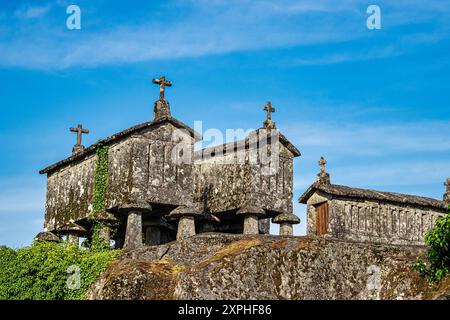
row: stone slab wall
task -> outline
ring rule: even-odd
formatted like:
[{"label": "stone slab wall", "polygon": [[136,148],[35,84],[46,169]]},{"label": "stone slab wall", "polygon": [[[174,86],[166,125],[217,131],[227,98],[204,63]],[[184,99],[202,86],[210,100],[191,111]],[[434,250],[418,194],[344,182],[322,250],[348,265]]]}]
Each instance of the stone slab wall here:
[{"label": "stone slab wall", "polygon": [[271,210],[286,213],[292,213],[293,181],[293,154],[282,145],[278,144],[280,151],[280,156],[276,166],[272,172],[264,174],[265,167],[271,164],[251,163],[249,159],[252,155],[249,150],[245,150],[245,161],[240,163],[235,159],[239,156],[234,152],[223,155],[215,156],[196,161],[194,168],[195,200],[200,203],[203,198],[204,187],[209,187],[208,198],[208,207],[211,212],[222,212],[237,209],[245,204],[249,204],[259,206],[267,210]]},{"label": "stone slab wall", "polygon": [[51,231],[62,226],[72,220],[76,221],[83,218],[89,214],[92,210],[93,181],[96,156],[92,155],[80,162],[74,163],[67,167],[61,169],[48,175],[47,180],[47,190],[44,228]]},{"label": "stone slab wall", "polygon": [[[397,204],[385,202],[367,201],[363,201],[356,199],[332,198],[325,195],[315,195],[315,201],[320,201],[320,199],[327,201],[329,208],[329,217],[328,236],[348,240],[373,242],[378,243],[424,245],[424,234],[435,225],[437,218],[445,214],[445,211],[433,208],[428,208],[405,204]],[[307,231],[309,235],[316,235],[316,210],[315,205],[317,204],[309,203],[307,211],[308,224]]]},{"label": "stone slab wall", "polygon": [[126,140],[122,145],[110,149],[110,185],[107,195],[107,208],[112,208],[128,201],[141,200],[155,203],[179,205],[193,202],[192,164],[178,162],[179,156],[175,157],[173,155],[178,149],[193,150],[192,145],[193,141],[187,133],[183,138],[189,146],[183,149],[178,141],[174,141],[172,135],[175,129],[170,123],[152,130],[137,134]]}]

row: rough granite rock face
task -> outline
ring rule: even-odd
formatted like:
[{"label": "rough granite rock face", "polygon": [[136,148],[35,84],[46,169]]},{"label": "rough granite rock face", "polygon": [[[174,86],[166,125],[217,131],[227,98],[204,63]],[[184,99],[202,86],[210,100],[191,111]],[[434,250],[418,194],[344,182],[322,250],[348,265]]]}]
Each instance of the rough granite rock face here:
[{"label": "rough granite rock face", "polygon": [[416,272],[410,269],[410,263],[419,255],[425,255],[426,247],[377,245],[321,238],[303,237],[282,237],[266,235],[248,236],[210,233],[197,235],[187,239],[162,245],[142,248],[126,253],[118,260],[113,262],[90,289],[88,295],[89,299],[450,299],[450,280],[446,279],[438,286],[431,285]]}]

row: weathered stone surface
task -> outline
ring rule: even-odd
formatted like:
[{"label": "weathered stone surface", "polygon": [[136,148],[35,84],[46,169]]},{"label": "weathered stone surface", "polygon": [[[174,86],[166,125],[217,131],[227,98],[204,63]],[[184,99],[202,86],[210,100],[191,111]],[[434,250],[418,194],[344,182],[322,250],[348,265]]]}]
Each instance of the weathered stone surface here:
[{"label": "weathered stone surface", "polygon": [[398,204],[406,204],[432,208],[437,209],[446,210],[447,208],[445,204],[441,201],[431,198],[412,195],[366,189],[356,188],[334,184],[329,184],[313,183],[303,194],[299,199],[299,203],[307,203],[308,199],[317,191],[321,191],[324,193],[336,196],[348,197],[356,199],[381,201]]},{"label": "weathered stone surface", "polygon": [[450,299],[450,282],[447,278],[437,287],[430,284],[409,266],[416,256],[425,254],[425,247],[408,246],[372,245],[347,241],[305,237],[292,237],[282,238],[262,235],[252,236],[213,234],[202,234],[185,240],[158,246],[144,248],[126,253],[121,259],[111,264],[91,288],[88,296],[92,299]]},{"label": "weathered stone surface", "polygon": [[279,235],[282,236],[292,236],[293,234],[293,227],[292,223],[287,222],[284,222],[280,223],[280,230]]},{"label": "weathered stone surface", "polygon": [[254,235],[259,234],[259,230],[258,217],[254,215],[246,215],[244,218],[244,230],[243,234],[248,235]]},{"label": "weathered stone surface", "polygon": [[143,246],[142,235],[142,213],[138,211],[130,211],[128,213],[126,229],[124,248],[126,250],[132,250]]},{"label": "weathered stone surface", "polygon": [[426,232],[433,227],[437,219],[447,213],[444,202],[433,199],[401,194],[353,188],[337,185],[315,184],[299,199],[303,203],[307,203],[307,235],[316,235],[317,211],[318,206],[326,203],[328,207],[328,233],[323,236],[358,241],[405,245],[423,245]]},{"label": "weathered stone surface", "polygon": [[195,235],[195,220],[194,216],[186,215],[185,216],[181,216],[179,219],[177,233],[177,240],[188,238],[194,235]]},{"label": "weathered stone surface", "polygon": [[284,236],[292,236],[293,234],[293,224],[297,224],[300,223],[300,220],[296,215],[292,214],[281,214],[276,216],[276,217],[272,219],[273,223],[275,223],[280,224],[279,235]]}]

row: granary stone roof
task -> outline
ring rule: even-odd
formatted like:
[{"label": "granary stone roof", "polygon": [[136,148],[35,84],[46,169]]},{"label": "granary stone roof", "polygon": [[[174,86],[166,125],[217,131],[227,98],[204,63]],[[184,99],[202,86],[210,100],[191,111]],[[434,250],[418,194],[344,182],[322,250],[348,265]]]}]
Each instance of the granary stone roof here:
[{"label": "granary stone roof", "polygon": [[[249,148],[250,140],[247,136],[247,139],[234,141],[215,146],[204,148],[200,150],[195,151],[195,156],[194,154],[195,159],[201,159],[205,155],[210,155],[210,154],[214,156],[215,152],[214,151],[221,148],[223,152],[223,155],[226,155],[226,152],[232,150],[235,152],[239,149],[245,148]],[[280,143],[286,147],[292,153],[295,158],[301,155],[300,151],[279,131],[279,139]]]},{"label": "granary stone roof", "polygon": [[201,139],[201,135],[188,126],[182,122],[178,120],[173,117],[169,116],[170,117],[164,117],[157,120],[146,122],[132,127],[115,134],[105,139],[101,140],[85,149],[81,152],[75,154],[63,160],[49,166],[39,171],[40,174],[44,174],[52,172],[71,163],[79,160],[84,158],[89,155],[95,152],[96,148],[102,145],[107,145],[125,138],[140,130],[152,127],[161,124],[166,123],[170,123],[176,127],[180,129],[184,129],[188,131],[192,137],[197,140]]},{"label": "granary stone roof", "polygon": [[335,184],[319,183],[315,182],[300,196],[299,201],[301,203],[306,204],[307,200],[311,197],[314,192],[321,191],[331,195],[343,197],[371,200],[384,201],[396,203],[407,204],[430,207],[442,209],[446,209],[447,207],[444,202],[436,199],[412,195],[390,192],[379,191],[367,189],[356,188]]}]

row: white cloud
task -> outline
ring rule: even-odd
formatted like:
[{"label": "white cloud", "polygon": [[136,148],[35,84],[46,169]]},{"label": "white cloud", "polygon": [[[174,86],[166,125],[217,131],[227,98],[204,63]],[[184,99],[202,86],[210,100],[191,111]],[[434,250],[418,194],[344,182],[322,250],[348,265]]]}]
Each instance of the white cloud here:
[{"label": "white cloud", "polygon": [[370,123],[360,124],[352,122],[347,124],[338,123],[322,122],[312,124],[311,122],[297,122],[293,124],[285,126],[285,134],[295,141],[304,146],[312,146],[326,149],[330,152],[338,152],[345,149],[345,155],[365,155],[374,156],[381,155],[385,156],[395,154],[409,152],[446,152],[450,151],[450,121],[421,121],[423,122],[400,123],[388,124]]},{"label": "white cloud", "polygon": [[[33,30],[17,28],[16,36],[12,39],[0,42],[0,65],[48,69],[61,69],[76,66],[93,66],[111,64],[131,63],[159,59],[173,59],[231,52],[348,41],[371,35],[364,27],[365,9],[359,1],[347,1],[342,3],[334,1],[276,1],[238,1],[193,1],[188,9],[179,19],[172,21],[152,21],[141,24],[108,25],[108,29],[94,29],[89,26],[82,26],[82,30],[77,33],[65,30],[59,25],[36,26]],[[367,59],[380,58],[394,54],[389,48],[373,53],[343,53],[311,59],[299,59],[296,64],[322,64],[335,63],[357,59]],[[399,14],[390,24],[412,23],[420,16],[422,5],[409,10],[406,2],[392,6],[389,14]],[[18,15],[30,18],[44,15],[49,9],[49,5],[44,7],[27,7],[19,11]],[[428,18],[430,13],[437,16],[441,11],[429,5],[423,14]],[[172,4],[171,10],[183,10]]]},{"label": "white cloud", "polygon": [[46,15],[49,11],[52,5],[48,4],[44,6],[33,6],[27,5],[15,11],[14,15],[19,18],[24,19],[31,19],[40,18]]}]

